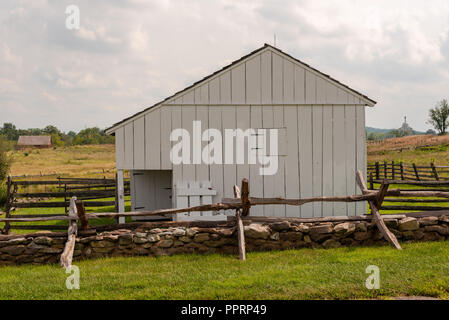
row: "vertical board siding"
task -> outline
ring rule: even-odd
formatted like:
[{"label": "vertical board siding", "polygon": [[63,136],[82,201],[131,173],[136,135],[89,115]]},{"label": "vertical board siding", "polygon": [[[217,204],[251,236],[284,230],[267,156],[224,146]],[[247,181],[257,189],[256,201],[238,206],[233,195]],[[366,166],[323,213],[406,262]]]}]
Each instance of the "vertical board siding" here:
[{"label": "vertical board siding", "polygon": [[[201,121],[201,136],[204,130],[209,128],[209,111],[208,107],[204,106],[196,106],[196,120]],[[196,181],[200,182],[201,181],[209,181],[210,178],[209,173],[209,166],[203,162],[201,157],[201,164],[196,164],[195,167]],[[203,149],[208,145],[208,141],[202,141],[201,146],[201,153]]]},{"label": "vertical board siding", "polygon": [[260,54],[246,63],[246,101],[248,104],[255,103],[261,103],[261,59]]},{"label": "vertical board siding", "polygon": [[[366,179],[366,142],[365,119],[365,107],[361,106],[356,106],[356,133],[357,153],[356,166],[357,170],[361,170]],[[356,215],[362,215],[367,213],[367,202],[356,202]],[[357,194],[361,194],[361,190],[357,187]]]},{"label": "vertical board siding", "polygon": [[[182,128],[186,130],[190,133],[190,164],[182,164],[182,181],[195,181],[195,166],[192,162],[193,158],[193,122],[196,117],[196,110],[195,106],[184,106],[181,108],[182,118]],[[186,140],[189,137],[185,137]]]},{"label": "vertical board siding", "polygon": [[272,91],[273,97],[272,95],[272,100],[274,104],[279,104],[283,103],[283,58],[276,54],[272,54]]},{"label": "vertical board siding", "polygon": [[[346,196],[346,153],[345,130],[345,111],[344,107],[334,107],[333,143],[333,170],[334,192],[334,196]],[[347,207],[346,203],[334,202],[334,215],[338,216],[347,214]]]},{"label": "vertical board siding", "polygon": [[[171,113],[172,117],[171,120],[172,126],[172,130],[183,127],[182,126],[182,118],[181,107],[177,106],[172,106],[174,107],[170,107],[172,112]],[[175,188],[176,184],[180,181],[182,181],[182,168],[183,168],[182,164],[177,165],[173,164],[172,167],[173,172],[172,187],[172,191],[176,189]],[[176,204],[175,202],[176,198],[174,195],[172,198],[173,208],[176,208]],[[170,149],[171,149],[176,142],[171,142],[171,144]]]},{"label": "vertical board siding", "polygon": [[246,79],[245,74],[245,64],[241,64],[231,70],[231,100],[233,104],[244,104],[246,95],[245,84]]},{"label": "vertical board siding", "polygon": [[271,52],[265,52],[261,54],[261,102],[265,104],[266,103],[271,103],[272,101],[272,72],[271,74],[272,67]]},{"label": "vertical board siding", "polygon": [[[161,169],[165,170],[172,169],[172,164],[170,160],[170,151],[171,149],[170,134],[172,130],[172,122],[171,107],[165,106],[160,109],[161,115],[160,132],[161,162]],[[147,147],[150,142],[147,140],[146,140]]]},{"label": "vertical board siding", "polygon": [[[236,108],[236,127],[244,131],[250,127],[250,106],[240,106]],[[244,157],[245,161],[244,164],[237,164],[237,171],[236,184],[241,188],[241,182],[243,178],[249,179],[250,177],[249,167],[248,160],[248,145],[250,137],[249,139],[245,139],[244,152]],[[236,153],[237,156],[237,150]]]},{"label": "vertical board siding", "polygon": [[[323,150],[322,148],[323,156],[323,164],[322,162],[323,170],[323,175],[322,173],[323,181],[323,196],[333,196],[334,192],[333,191],[333,111],[334,107],[330,106],[324,106],[323,109]],[[322,202],[322,208],[323,216],[333,216],[333,203],[329,202]]]},{"label": "vertical board siding", "polygon": [[[310,109],[312,109],[312,139],[313,145],[312,149],[313,166],[312,170],[313,174],[313,196],[318,197],[323,195],[323,130],[323,106],[314,106]],[[313,210],[315,217],[322,217],[322,202],[317,202],[313,204],[314,209]]]},{"label": "vertical board siding", "polygon": [[[313,166],[312,159],[312,111],[310,106],[298,107],[298,109],[299,154],[300,193],[301,198],[308,198],[312,196],[313,184],[313,175],[312,170]],[[301,217],[313,217],[313,204],[309,203],[301,206]]]},{"label": "vertical board siding", "polygon": [[[212,188],[218,191],[213,200],[215,202],[219,202],[224,196],[224,183],[223,179],[224,175],[223,170],[223,164],[212,164],[209,166],[210,174],[210,179],[212,183]],[[222,131],[222,111],[221,107],[215,106],[209,106],[209,127]]]},{"label": "vertical board siding", "polygon": [[[145,169],[145,117],[142,117],[135,120],[134,123],[133,137],[134,143],[133,142],[134,148],[133,146],[134,158],[134,164],[133,169]],[[157,136],[156,139],[159,140]]]},{"label": "vertical board siding", "polygon": [[287,104],[291,104],[295,102],[295,90],[294,67],[293,63],[290,62],[284,59],[283,64],[283,103]]},{"label": "vertical board siding", "polygon": [[[250,176],[249,180],[250,188],[250,194],[254,197],[264,197],[263,184],[263,177],[259,173],[260,164],[255,164],[250,166]],[[250,106],[250,114],[251,128],[255,129],[262,128],[262,107],[258,106]],[[262,216],[264,211],[263,206],[257,206],[252,208],[251,209],[251,215],[256,216]],[[255,151],[257,154],[257,149]]]},{"label": "vertical board siding", "polygon": [[127,168],[133,168],[134,166],[134,150],[133,152],[134,146],[133,148],[134,141],[133,136],[134,138],[133,122],[131,122],[124,126],[124,139],[125,143],[124,147],[124,167]]},{"label": "vertical board siding", "polygon": [[[233,164],[223,164],[224,182],[224,197],[234,198],[233,186],[237,184],[236,178],[237,176],[237,168],[235,162],[235,153],[234,155]],[[225,135],[225,129],[236,129],[236,106],[228,106],[226,107],[222,107],[222,123],[223,129],[222,134],[224,138]],[[226,153],[225,149],[227,140],[223,139],[223,160],[227,159],[226,158]],[[231,210],[227,210],[225,214],[231,214],[234,212]],[[234,144],[234,151],[235,149],[235,142]]]},{"label": "vertical board siding", "polygon": [[[285,127],[284,122],[284,107],[279,106],[277,107],[273,107],[273,127],[278,129],[278,154],[278,169],[275,175],[273,176],[274,180],[274,184],[273,193],[275,197],[285,197],[285,159],[286,157],[284,152],[283,154],[285,148],[281,148],[282,144],[281,140],[287,137],[282,135],[282,129]],[[276,205],[274,209],[274,216],[285,217],[286,207],[285,205]],[[270,150],[270,154],[277,154],[272,150]]]},{"label": "vertical board siding", "polygon": [[125,159],[124,160],[125,152],[125,142],[124,129],[125,128],[121,127],[115,131],[115,135],[116,155],[116,165],[117,169],[124,169]]},{"label": "vertical board siding", "polygon": [[224,104],[229,103],[231,103],[231,72],[229,71],[220,76],[220,103]]},{"label": "vertical board siding", "polygon": [[316,103],[316,85],[317,77],[309,71],[305,71],[305,103],[308,104],[312,104]]},{"label": "vertical board siding", "polygon": [[[274,128],[273,110],[273,106],[262,106],[262,128]],[[267,198],[273,198],[275,190],[274,189],[274,175],[263,175],[263,189],[264,191],[263,196]],[[264,205],[264,216],[274,216],[275,205]],[[263,154],[268,154],[269,150],[269,142],[268,131],[266,131],[264,146],[265,150],[262,150]]]},{"label": "vertical board siding", "polygon": [[[346,195],[354,195],[356,192],[356,152],[357,154],[356,145],[356,134],[355,136],[356,128],[356,111],[354,106],[345,106],[345,132],[346,154]],[[350,216],[354,216],[356,213],[356,203],[347,203],[347,214]]]},{"label": "vertical board siding", "polygon": [[[162,137],[160,136],[161,130],[161,113],[160,108],[150,113],[145,116],[145,126],[146,148],[146,169],[159,170],[161,169],[161,143]],[[168,140],[170,134],[168,132]]]},{"label": "vertical board siding", "polygon": [[[298,129],[298,107],[288,106],[284,107],[285,126],[287,130],[287,144],[288,154],[285,161],[285,182],[286,198],[300,198],[299,189],[299,179],[298,136],[299,138]],[[300,216],[301,206],[286,206],[286,217],[296,217]]]},{"label": "vertical board siding", "polygon": [[301,104],[305,103],[305,70],[299,66],[295,65],[294,76],[294,98],[296,103]]}]

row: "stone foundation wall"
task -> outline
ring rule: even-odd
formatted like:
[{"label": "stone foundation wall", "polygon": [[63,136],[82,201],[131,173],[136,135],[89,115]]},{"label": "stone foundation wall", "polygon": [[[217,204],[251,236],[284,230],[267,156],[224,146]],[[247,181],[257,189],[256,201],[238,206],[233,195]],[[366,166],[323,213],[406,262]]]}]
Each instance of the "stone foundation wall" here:
[{"label": "stone foundation wall", "polygon": [[[236,229],[234,225],[219,226],[211,228],[181,226],[166,228],[154,228],[154,222],[152,227],[140,227],[134,230],[122,229],[77,238],[74,254],[74,261],[79,260],[103,257],[124,256],[154,256],[169,255],[181,253],[211,253],[238,254]],[[388,245],[374,223],[369,221],[297,223],[286,221],[279,221],[271,223],[252,223],[245,226],[245,237],[247,251],[258,251],[309,248],[334,248],[342,246],[355,246]],[[58,263],[67,238],[61,234],[55,237],[55,233],[38,232],[21,236],[0,236],[0,265],[8,265],[28,263],[35,264]],[[392,219],[385,219],[387,226],[397,237],[400,242],[413,241],[428,241],[449,240],[449,216],[430,216],[420,218],[408,217],[400,220]]]}]

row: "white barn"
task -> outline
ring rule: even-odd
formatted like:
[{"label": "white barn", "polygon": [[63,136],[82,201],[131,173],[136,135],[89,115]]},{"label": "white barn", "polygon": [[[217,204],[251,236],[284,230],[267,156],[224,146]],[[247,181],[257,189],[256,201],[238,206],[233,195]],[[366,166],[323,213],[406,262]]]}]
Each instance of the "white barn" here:
[{"label": "white barn", "polygon": [[[174,207],[183,207],[220,201],[223,197],[233,197],[233,186],[241,184],[242,178],[249,178],[251,197],[270,197],[303,198],[315,196],[341,196],[361,193],[356,186],[355,174],[358,169],[366,173],[365,106],[375,106],[375,101],[272,46],[265,45],[185,89],[146,109],[110,127],[106,132],[116,136],[116,164],[120,180],[123,180],[123,170],[130,170],[132,210],[149,210]],[[258,129],[278,129],[278,171],[273,175],[260,175],[260,163],[250,164],[247,158],[243,164],[228,163],[224,164],[193,161],[189,164],[173,164],[170,157],[170,149],[178,142],[169,140],[172,130],[185,128],[193,139],[194,121],[201,121],[201,130],[215,128],[224,133],[225,129],[255,129],[258,135]],[[299,217],[315,217],[339,215],[360,215],[366,213],[366,202],[352,203],[313,203],[300,206],[260,206],[251,208],[251,215]],[[223,214],[204,212],[173,217],[178,220],[201,219],[223,219]],[[211,141],[202,141],[203,148]]]}]

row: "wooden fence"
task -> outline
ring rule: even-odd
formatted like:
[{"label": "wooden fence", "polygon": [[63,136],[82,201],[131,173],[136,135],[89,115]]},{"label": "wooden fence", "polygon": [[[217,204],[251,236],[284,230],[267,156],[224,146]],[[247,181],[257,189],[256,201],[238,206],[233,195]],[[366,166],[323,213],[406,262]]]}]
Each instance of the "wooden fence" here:
[{"label": "wooden fence", "polygon": [[[101,207],[114,206],[116,212],[118,211],[117,194],[117,179],[95,178],[65,178],[59,177],[54,180],[15,180],[11,177],[8,177],[6,186],[7,196],[5,207],[5,214],[6,218],[37,218],[57,216],[61,216],[61,214],[31,214],[21,215],[19,210],[15,211],[15,209],[26,208],[64,208],[64,213],[67,213],[70,205],[70,198],[75,197],[83,201],[84,207]],[[7,233],[10,229],[39,230],[45,229],[54,230],[65,230],[67,226],[54,225],[50,226],[40,225],[12,225],[7,221],[3,231]],[[32,186],[44,186],[45,190],[36,191],[32,192],[27,189]],[[125,180],[125,195],[129,195],[129,180]],[[114,200],[105,200],[97,201],[106,198],[114,198]],[[48,201],[55,198],[58,198],[62,200]]]},{"label": "wooden fence", "polygon": [[400,180],[429,181],[449,181],[449,166],[436,166],[432,163],[429,165],[403,164],[402,162],[386,162],[377,162],[373,164],[368,164],[367,169],[368,182],[375,182],[380,183],[383,179]]},{"label": "wooden fence", "polygon": [[[71,197],[69,215],[59,216],[22,218],[0,218],[0,222],[10,223],[15,222],[48,221],[70,221],[68,228],[68,239],[61,258],[61,263],[65,268],[71,264],[74,247],[74,239],[77,233],[77,222],[81,220],[81,227],[86,230],[88,226],[88,220],[105,217],[150,216],[170,215],[187,212],[230,210],[236,210],[235,220],[237,229],[239,254],[241,260],[246,260],[246,255],[243,224],[242,219],[249,216],[251,207],[262,205],[289,205],[300,206],[307,203],[318,202],[347,202],[368,201],[371,211],[371,216],[355,217],[332,217],[295,219],[305,221],[351,221],[351,218],[373,220],[386,240],[390,242],[397,249],[402,249],[395,236],[387,228],[379,211],[386,196],[413,196],[414,191],[408,191],[388,190],[389,183],[384,181],[378,190],[368,190],[362,174],[359,170],[356,176],[357,183],[362,192],[361,195],[326,197],[316,197],[303,199],[261,198],[250,197],[250,192],[248,180],[243,178],[241,189],[234,185],[234,198],[224,198],[221,203],[210,204],[186,208],[162,209],[151,211],[142,211],[111,213],[85,213],[82,202],[76,203],[76,197]],[[435,197],[435,192],[421,190],[420,195],[424,197]],[[390,218],[405,218],[405,215],[388,216]],[[439,195],[449,198],[449,191]],[[270,219],[270,217],[250,217],[255,218]],[[117,228],[124,227],[118,223]],[[279,221],[283,218],[276,217]]]}]

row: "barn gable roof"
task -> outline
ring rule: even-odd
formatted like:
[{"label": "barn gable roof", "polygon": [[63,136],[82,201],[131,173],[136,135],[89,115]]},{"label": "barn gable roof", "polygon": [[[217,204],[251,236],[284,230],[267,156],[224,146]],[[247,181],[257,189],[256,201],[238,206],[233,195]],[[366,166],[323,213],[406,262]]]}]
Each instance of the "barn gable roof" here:
[{"label": "barn gable roof", "polygon": [[131,116],[126,118],[110,127],[105,130],[107,134],[113,134],[116,128],[120,127],[123,124],[139,116],[160,105],[170,102],[195,88],[200,86],[204,83],[221,74],[224,73],[230,69],[246,60],[250,60],[254,56],[261,53],[266,50],[270,50],[274,52],[290,59],[302,67],[315,73],[320,77],[327,80],[335,85],[344,89],[360,99],[366,106],[374,106],[377,102],[371,99],[365,95],[357,91],[324,73],[299,60],[284,52],[278,48],[268,44],[263,44],[265,45],[236,60],[224,67],[183,89],[179,91],[159,102]]},{"label": "barn gable roof", "polygon": [[51,144],[51,136],[19,136],[19,137],[17,145],[22,146],[50,146]]}]

